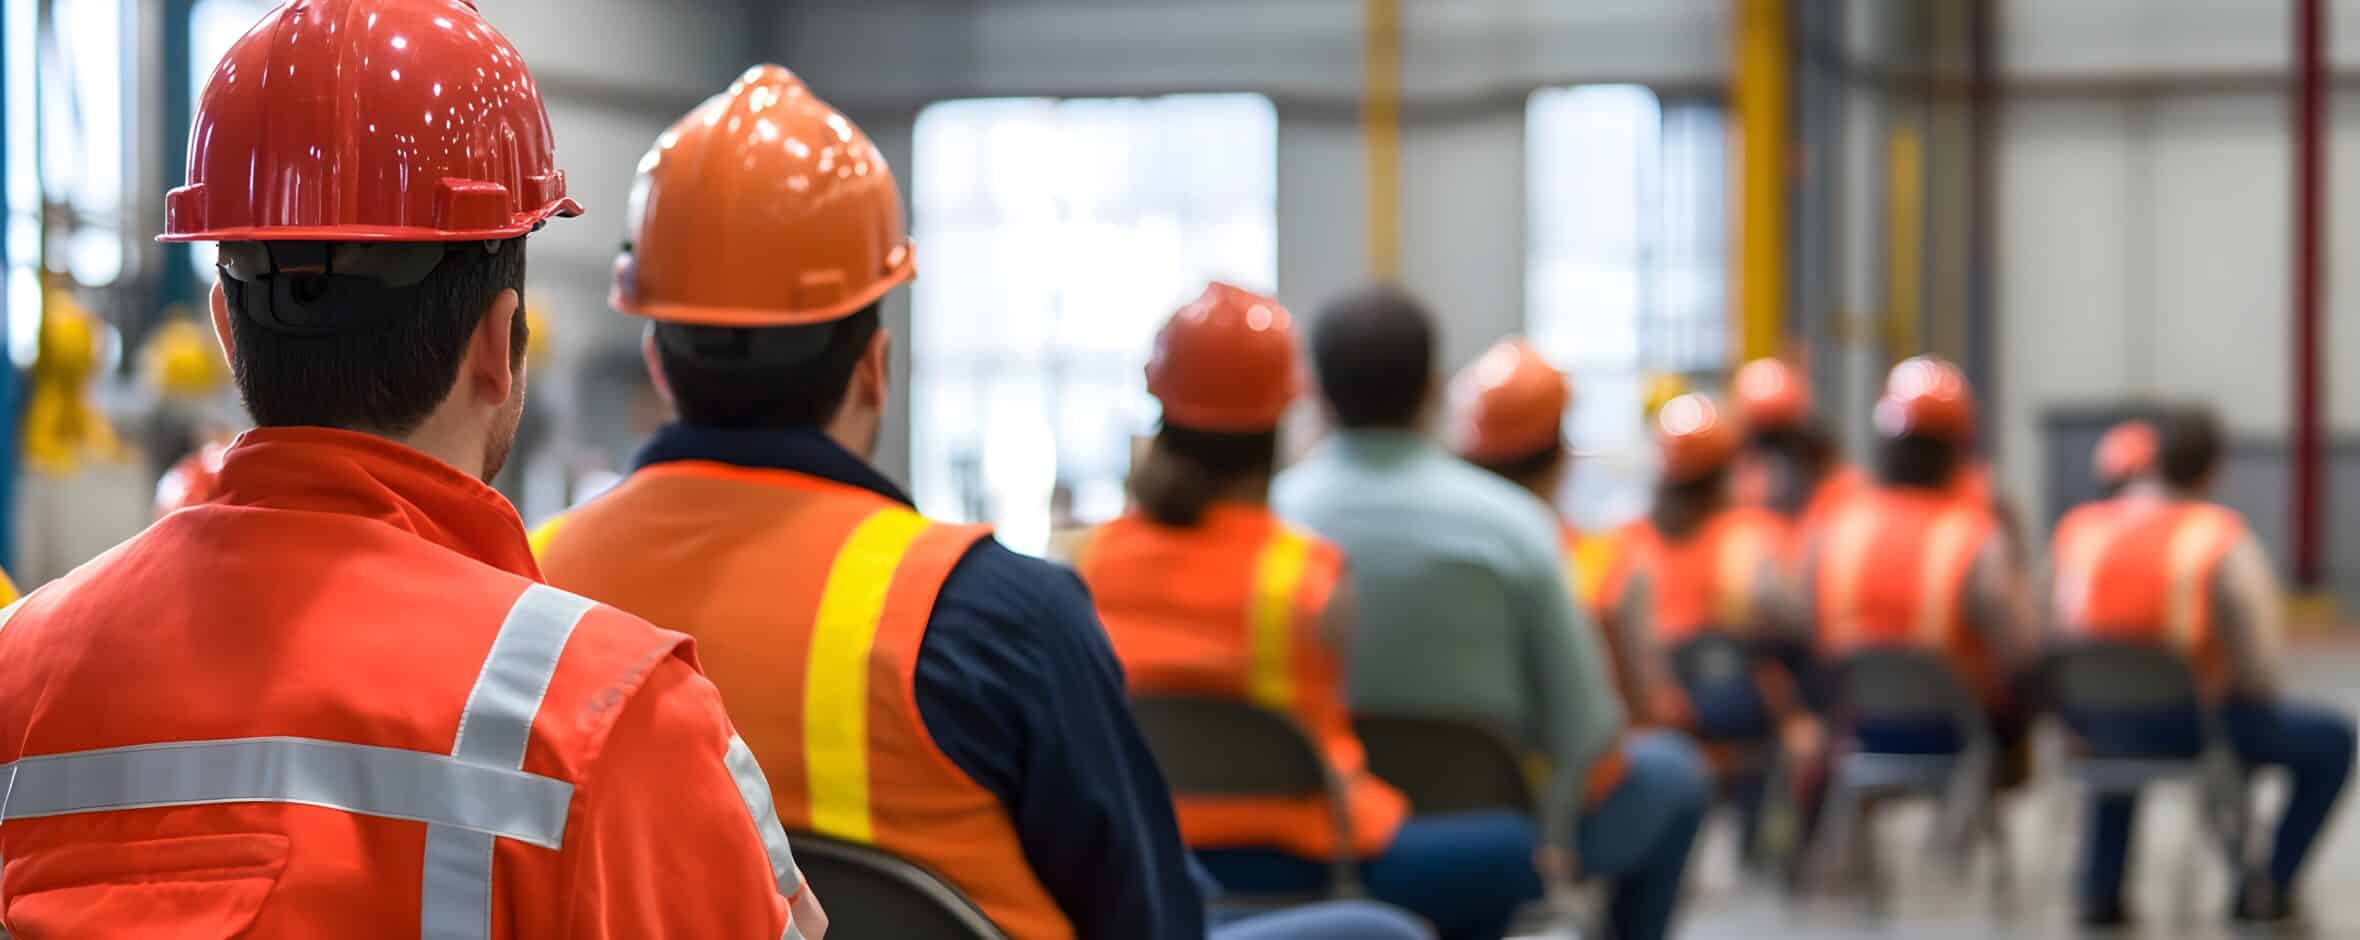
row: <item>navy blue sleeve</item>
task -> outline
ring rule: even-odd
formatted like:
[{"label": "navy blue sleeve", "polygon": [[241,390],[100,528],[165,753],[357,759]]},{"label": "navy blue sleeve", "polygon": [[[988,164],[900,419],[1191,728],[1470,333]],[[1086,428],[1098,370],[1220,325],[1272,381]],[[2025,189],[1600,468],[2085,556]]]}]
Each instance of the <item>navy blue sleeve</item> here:
[{"label": "navy blue sleeve", "polygon": [[947,758],[1006,806],[1033,871],[1085,940],[1204,940],[1204,903],[1191,876],[1190,859],[1180,840],[1169,791],[1128,709],[1124,678],[1085,589],[1073,572],[985,540],[960,561],[944,584],[918,656],[913,693],[928,731]]}]

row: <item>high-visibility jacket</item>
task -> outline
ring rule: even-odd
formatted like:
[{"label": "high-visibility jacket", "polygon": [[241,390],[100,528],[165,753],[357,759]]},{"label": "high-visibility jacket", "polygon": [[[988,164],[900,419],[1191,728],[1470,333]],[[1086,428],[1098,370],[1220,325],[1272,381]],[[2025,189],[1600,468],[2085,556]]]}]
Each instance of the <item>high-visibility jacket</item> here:
[{"label": "high-visibility jacket", "polygon": [[2212,593],[2222,562],[2247,535],[2246,523],[2231,509],[2199,501],[2118,499],[2079,506],[2060,521],[2053,540],[2053,603],[2057,621],[2069,634],[2108,639],[2149,640],[2168,644],[2189,658],[2209,694],[2225,694],[2232,677],[2228,648],[2214,622]]},{"label": "high-visibility jacket", "polygon": [[1787,527],[1782,519],[1769,511],[1737,506],[1717,513],[1686,539],[1668,539],[1648,520],[1639,520],[1623,528],[1615,569],[1607,578],[1611,593],[1619,598],[1633,577],[1644,572],[1652,588],[1654,638],[1658,647],[1668,651],[1707,628],[1749,633],[1763,613],[1755,609],[1763,566],[1777,559],[1785,543]]},{"label": "high-visibility jacket", "polygon": [[1790,520],[1788,550],[1792,559],[1799,563],[1812,538],[1824,532],[1842,505],[1870,485],[1870,479],[1855,466],[1847,463],[1838,465],[1826,473],[1813,488],[1799,514]]},{"label": "high-visibility jacket", "polygon": [[[1368,771],[1362,746],[1352,728],[1341,679],[1342,667],[1325,631],[1327,610],[1344,568],[1343,554],[1331,544],[1282,523],[1261,506],[1215,505],[1197,527],[1169,528],[1132,514],[1103,525],[1088,541],[1078,566],[1134,692],[1188,692],[1233,697],[1288,715],[1315,740],[1346,788],[1353,850],[1362,857],[1375,856],[1389,846],[1408,812],[1406,797]],[[1181,796],[1175,802],[1183,839],[1194,848],[1277,847],[1308,858],[1332,858],[1338,837],[1325,799],[1210,798]]]},{"label": "high-visibility jacket", "polygon": [[1997,531],[1997,521],[1987,507],[1965,501],[1950,492],[1879,486],[1863,491],[1838,509],[1811,573],[1820,647],[1825,654],[1838,657],[1868,645],[1911,645],[1943,653],[1988,702],[1996,702],[2003,692],[1989,643],[1967,620],[1969,580],[1978,557]]},{"label": "high-visibility jacket", "polygon": [[607,493],[539,529],[541,563],[553,583],[694,635],[745,738],[772,781],[774,801],[788,828],[878,847],[921,864],[956,886],[1016,940],[1069,940],[1074,928],[1029,867],[1013,822],[999,799],[960,770],[932,741],[913,697],[916,665],[940,589],[955,565],[989,529],[933,523],[893,499],[859,488],[785,470],[747,468],[706,461],[672,461],[640,468]]},{"label": "high-visibility jacket", "polygon": [[17,939],[159,937],[519,938],[798,937],[788,912],[799,880],[752,757],[732,733],[717,693],[699,675],[685,637],[539,583],[520,522],[499,494],[456,469],[386,440],[323,428],[250,431],[228,454],[213,501],[184,510],[8,609],[0,630],[0,756],[12,774],[0,836],[6,923]]},{"label": "high-visibility jacket", "polygon": [[1591,533],[1582,531],[1570,522],[1561,520],[1559,525],[1561,546],[1565,555],[1567,582],[1574,592],[1575,599],[1595,616],[1603,611],[1606,579],[1617,563],[1619,541],[1617,533]]}]

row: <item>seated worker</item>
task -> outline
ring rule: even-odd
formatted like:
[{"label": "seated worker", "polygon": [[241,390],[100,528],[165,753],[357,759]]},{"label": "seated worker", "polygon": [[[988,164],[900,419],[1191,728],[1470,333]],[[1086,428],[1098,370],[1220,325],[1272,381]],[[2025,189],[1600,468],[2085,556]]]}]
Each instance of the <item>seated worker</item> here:
[{"label": "seated worker", "polygon": [[[2355,749],[2354,722],[2344,714],[2292,700],[2280,689],[2281,595],[2260,540],[2234,511],[2208,500],[2221,461],[2222,433],[2210,412],[2187,408],[2156,422],[2157,452],[2152,471],[2136,476],[2117,500],[2079,507],[2057,527],[2051,597],[2052,626],[2061,642],[2086,637],[2144,640],[2170,644],[2188,657],[2219,714],[2231,745],[2248,764],[2283,768],[2291,775],[2291,788],[2266,867],[2240,885],[2233,912],[2241,920],[2280,921],[2295,915],[2295,882],[2349,777]],[[2136,796],[2098,797],[2093,813],[2081,892],[2081,919],[2095,925],[2122,924],[2128,917],[2122,889],[2136,811]],[[2191,715],[2151,715],[2076,722],[2092,747],[2114,753],[2192,753],[2199,744]]]},{"label": "seated worker", "polygon": [[2093,477],[2100,487],[2103,500],[2114,500],[2135,482],[2151,473],[2158,456],[2160,441],[2152,424],[2141,419],[2118,423],[2102,435],[2093,452]]},{"label": "seated worker", "polygon": [[[1785,521],[1765,509],[1735,505],[1730,486],[1742,433],[1707,396],[1691,393],[1666,404],[1655,421],[1662,474],[1650,515],[1625,527],[1606,589],[1609,632],[1623,647],[1646,650],[1653,720],[1692,732],[1727,774],[1737,743],[1775,741],[1786,723],[1805,721],[1794,679],[1777,654],[1800,646],[1801,620],[1784,557]],[[1684,687],[1669,660],[1686,643],[1710,631],[1733,635],[1762,656],[1749,681]],[[1765,797],[1763,774],[1751,773],[1730,782],[1743,819],[1744,850],[1750,850]]]},{"label": "seated worker", "polygon": [[1802,374],[1781,359],[1763,358],[1746,363],[1733,377],[1733,397],[1738,419],[1746,434],[1744,455],[1736,470],[1738,499],[1745,504],[1763,507],[1784,517],[1790,524],[1790,545],[1797,556],[1807,539],[1844,499],[1868,482],[1858,469],[1842,459],[1832,435],[1813,412],[1810,389]]},{"label": "seated worker", "polygon": [[1008,551],[982,528],[939,524],[914,513],[905,494],[868,464],[887,400],[889,335],[880,327],[879,301],[915,274],[895,180],[868,138],[782,67],[758,66],[674,126],[643,160],[611,301],[621,311],[651,320],[643,346],[654,379],[678,413],[637,455],[635,469],[611,491],[544,525],[534,539],[550,580],[691,634],[752,756],[770,775],[776,812],[789,829],[874,846],[915,861],[955,885],[1014,940],[1203,940],[1206,913],[1173,819],[1170,796],[1128,711],[1120,672],[1079,582],[1067,570]]},{"label": "seated worker", "polygon": [[1552,855],[1570,847],[1584,873],[1614,879],[1607,919],[1618,938],[1652,940],[1668,934],[1707,793],[1703,767],[1692,746],[1675,733],[1651,733],[1623,740],[1626,722],[1595,633],[1568,587],[1553,513],[1530,493],[1452,457],[1424,433],[1438,405],[1433,319],[1420,302],[1395,288],[1356,291],[1328,305],[1312,328],[1312,356],[1322,397],[1338,432],[1278,480],[1272,495],[1280,514],[1335,542],[1351,561],[1360,614],[1350,650],[1348,688],[1356,710],[1446,716],[1489,722],[1554,764],[1543,831]]},{"label": "seated worker", "polygon": [[[1267,490],[1276,466],[1279,422],[1301,387],[1291,316],[1277,301],[1217,282],[1175,314],[1159,334],[1147,374],[1148,391],[1163,405],[1162,425],[1131,479],[1133,510],[1088,536],[1078,566],[1135,692],[1191,692],[1233,697],[1288,715],[1316,740],[1348,791],[1350,836],[1372,898],[1409,907],[1436,924],[1445,940],[1497,940],[1519,907],[1541,895],[1533,860],[1538,832],[1526,813],[1505,811],[1410,819],[1404,796],[1369,772],[1343,696],[1341,651],[1348,645],[1355,614],[1343,556],[1334,546],[1278,521],[1267,508]],[[1177,806],[1182,835],[1218,879],[1239,890],[1306,889],[1325,883],[1339,837],[1325,801],[1183,798]]]},{"label": "seated worker", "polygon": [[[1501,341],[1460,372],[1451,382],[1450,448],[1457,456],[1522,488],[1553,509],[1572,460],[1562,429],[1574,393],[1569,379],[1546,360],[1531,343],[1519,337]],[[1564,516],[1557,515],[1559,542],[1567,562],[1566,579],[1576,598],[1595,623],[1604,624],[1603,611],[1597,606],[1605,576],[1612,566],[1616,540],[1612,532],[1585,533]],[[1629,714],[1642,714],[1647,710],[1633,698],[1637,664],[1611,633],[1602,631],[1617,689]]]},{"label": "seated worker", "polygon": [[[1835,663],[1866,646],[1909,645],[1940,652],[1984,703],[2008,755],[2000,778],[2011,785],[2023,779],[2028,721],[2011,692],[2012,678],[2037,650],[2012,545],[1988,504],[1960,499],[1955,488],[1976,430],[1975,407],[1957,370],[1932,360],[1912,359],[1897,365],[1873,414],[1879,443],[1877,482],[1844,502],[1806,553],[1803,587],[1817,622],[1818,651],[1822,662]],[[1863,727],[1852,730],[1869,750],[1902,753],[1948,753],[1960,744],[1946,723],[1941,727]]]}]

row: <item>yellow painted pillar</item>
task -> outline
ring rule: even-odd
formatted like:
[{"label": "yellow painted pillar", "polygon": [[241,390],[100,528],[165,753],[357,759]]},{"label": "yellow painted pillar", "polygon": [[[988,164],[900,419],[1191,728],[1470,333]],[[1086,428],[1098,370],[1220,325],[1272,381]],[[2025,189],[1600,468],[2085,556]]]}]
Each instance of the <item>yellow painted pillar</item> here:
[{"label": "yellow painted pillar", "polygon": [[1732,99],[1739,142],[1735,185],[1737,192],[1736,301],[1732,306],[1733,352],[1738,362],[1777,354],[1784,331],[1788,268],[1788,172],[1791,144],[1791,50],[1787,0],[1734,0],[1737,7]]},{"label": "yellow painted pillar", "polygon": [[1370,275],[1377,280],[1396,280],[1400,270],[1400,0],[1364,0],[1364,84],[1361,114],[1366,155],[1367,213],[1367,262]]},{"label": "yellow painted pillar", "polygon": [[1924,173],[1922,137],[1915,127],[1904,124],[1892,129],[1888,141],[1887,233],[1888,259],[1886,340],[1890,357],[1896,361],[1925,351],[1922,310],[1923,292]]}]

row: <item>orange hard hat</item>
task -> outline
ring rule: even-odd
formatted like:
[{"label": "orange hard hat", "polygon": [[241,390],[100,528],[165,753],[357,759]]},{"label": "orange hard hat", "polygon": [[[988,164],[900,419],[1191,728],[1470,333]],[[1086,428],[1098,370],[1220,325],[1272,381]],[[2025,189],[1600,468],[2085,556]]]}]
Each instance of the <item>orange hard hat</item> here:
[{"label": "orange hard hat", "polygon": [[1188,428],[1219,433],[1259,433],[1275,429],[1303,386],[1291,313],[1273,299],[1218,281],[1210,283],[1199,297],[1174,313],[1157,335],[1153,355],[1146,368],[1147,391],[1161,402],[1165,421]]},{"label": "orange hard hat", "polygon": [[1740,433],[1736,422],[1721,414],[1721,410],[1708,395],[1691,393],[1674,398],[1660,409],[1656,418],[1656,437],[1661,452],[1664,477],[1676,483],[1695,481],[1728,465],[1740,445]]},{"label": "orange hard hat", "polygon": [[291,0],[238,40],[219,63],[194,110],[185,185],[168,194],[163,241],[349,241],[448,242],[505,239],[526,235],[552,216],[579,216],[582,208],[567,196],[565,173],[556,168],[549,120],[537,86],[511,44],[483,20],[470,0]]},{"label": "orange hard hat", "polygon": [[1538,454],[1560,440],[1563,419],[1573,394],[1567,377],[1550,364],[1529,341],[1513,338],[1497,344],[1458,374],[1452,384],[1453,417],[1451,431],[1452,447],[1463,458],[1481,463],[1503,462]]},{"label": "orange hard hat", "polygon": [[1810,390],[1797,369],[1779,358],[1760,358],[1747,363],[1736,372],[1732,384],[1737,413],[1749,429],[1760,430],[1792,428],[1808,416],[1811,406]]},{"label": "orange hard hat", "polygon": [[827,323],[860,311],[915,275],[915,253],[904,227],[902,200],[887,162],[865,134],[782,66],[756,65],[665,132],[641,161],[625,224],[625,245],[615,264],[611,302],[618,311],[666,322],[725,327],[772,327]]},{"label": "orange hard hat", "polygon": [[1921,356],[1905,360],[1891,369],[1883,396],[1876,405],[1872,418],[1879,433],[1887,437],[1924,436],[1965,444],[1976,434],[1977,411],[1971,390],[1962,372],[1953,364],[1937,357]]},{"label": "orange hard hat", "polygon": [[2146,422],[2133,420],[2121,423],[2108,430],[2097,443],[2093,458],[2094,472],[2102,483],[2115,483],[2129,480],[2149,473],[2159,457],[2160,439],[2153,426]]}]

